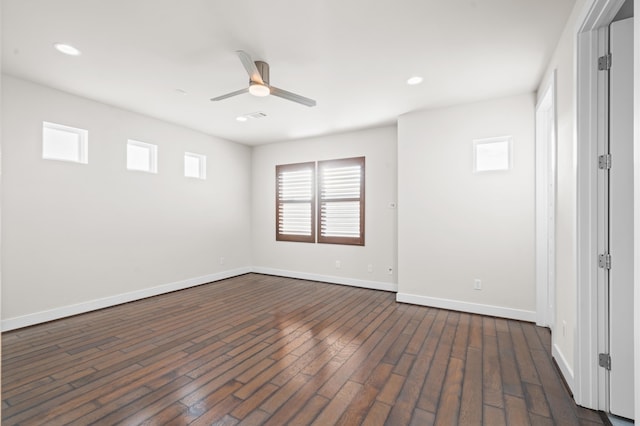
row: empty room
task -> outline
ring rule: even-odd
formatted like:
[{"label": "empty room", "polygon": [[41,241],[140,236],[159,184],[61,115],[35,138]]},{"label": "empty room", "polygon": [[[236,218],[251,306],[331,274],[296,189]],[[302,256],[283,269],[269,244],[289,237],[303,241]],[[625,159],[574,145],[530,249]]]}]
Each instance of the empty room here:
[{"label": "empty room", "polygon": [[631,425],[640,414],[640,104],[640,31],[633,21],[640,0],[358,0],[338,1],[0,0],[1,73],[0,78],[0,235],[1,414],[2,425]]}]

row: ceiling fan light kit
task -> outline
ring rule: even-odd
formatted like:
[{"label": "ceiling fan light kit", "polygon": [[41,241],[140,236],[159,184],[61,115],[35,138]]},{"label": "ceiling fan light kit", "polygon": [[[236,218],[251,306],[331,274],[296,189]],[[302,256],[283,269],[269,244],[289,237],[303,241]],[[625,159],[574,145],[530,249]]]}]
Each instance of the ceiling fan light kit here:
[{"label": "ceiling fan light kit", "polygon": [[258,83],[251,82],[249,88],[249,93],[257,97],[265,97],[269,95],[270,93],[270,89],[266,85],[262,85]]},{"label": "ceiling fan light kit", "polygon": [[316,106],[316,101],[306,97],[274,87],[269,84],[269,64],[263,61],[253,61],[251,57],[245,52],[240,50],[236,52],[250,78],[248,88],[243,89],[210,99],[213,101],[218,101],[248,92],[254,96],[261,97],[272,95],[310,107]]}]

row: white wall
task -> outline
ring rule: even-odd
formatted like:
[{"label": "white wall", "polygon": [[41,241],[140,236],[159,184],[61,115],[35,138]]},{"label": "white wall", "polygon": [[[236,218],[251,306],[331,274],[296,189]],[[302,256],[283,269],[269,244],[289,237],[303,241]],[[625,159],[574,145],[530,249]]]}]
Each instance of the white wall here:
[{"label": "white wall", "polygon": [[[49,319],[48,314],[74,313],[78,305],[100,307],[99,300],[122,301],[122,294],[148,295],[154,287],[165,285],[164,289],[194,284],[250,267],[250,176],[251,156],[249,148],[150,118],[7,76],[3,76],[2,117],[3,154],[2,159],[2,312],[3,324],[25,325],[31,320]],[[87,129],[89,133],[89,163],[84,165],[42,159],[42,121],[47,121]],[[126,142],[128,138],[159,145],[158,174],[126,171]],[[185,150],[207,155],[207,181],[183,177],[183,157]]]},{"label": "white wall", "polygon": [[[396,203],[396,126],[387,127],[254,147],[252,167],[253,177],[252,233],[253,261],[257,271],[395,291],[396,275],[396,210],[389,208],[389,203]],[[355,246],[275,241],[275,167],[279,164],[346,158],[358,156],[366,156],[365,246]],[[393,267],[393,275],[388,274],[387,267]],[[342,262],[339,270],[335,266],[336,261]],[[373,272],[368,272],[368,264],[373,266]]]},{"label": "white wall", "polygon": [[[539,87],[539,93],[547,86],[554,70],[556,70],[557,156],[556,240],[556,302],[555,323],[552,328],[557,331],[552,334],[552,340],[554,355],[569,384],[573,388],[574,350],[576,337],[577,277],[577,182],[576,159],[577,152],[576,131],[576,33],[579,17],[586,4],[586,0],[577,0]],[[566,333],[561,332],[565,323]]]},{"label": "white wall", "polygon": [[[399,266],[398,300],[428,305],[535,321],[534,206],[534,94],[516,96],[441,109],[418,111],[401,116],[398,123],[398,251]],[[473,140],[505,135],[513,136],[513,167],[510,171],[473,173]],[[474,279],[482,279],[482,291],[474,290]]]},{"label": "white wall", "polygon": [[[0,258],[0,320],[2,317],[2,263]],[[2,119],[2,102],[0,102],[0,159],[2,156]],[[1,237],[1,225],[2,205],[0,201],[0,251],[1,249],[2,240]],[[2,196],[2,175],[1,171],[2,169],[0,166],[0,200]],[[0,372],[2,369],[2,349],[0,344]],[[3,91],[2,88],[2,75],[0,72],[0,96]],[[0,1],[0,20],[1,22],[2,4]],[[2,42],[1,30],[0,33],[0,46]],[[0,406],[0,419],[2,414],[2,409]],[[0,70],[1,68],[1,55],[0,53]],[[0,394],[1,392],[1,385],[0,387]]]},{"label": "white wall", "polygon": [[[640,41],[640,32],[639,17],[634,16],[634,108],[635,112],[634,117],[634,207],[634,231],[635,233],[634,244],[635,268],[634,291],[634,329],[635,353],[636,355],[634,367],[635,379],[634,397],[635,395],[635,419],[640,419],[640,356],[637,356],[640,352],[640,112]],[[640,11],[640,0],[634,0],[634,11]]]}]

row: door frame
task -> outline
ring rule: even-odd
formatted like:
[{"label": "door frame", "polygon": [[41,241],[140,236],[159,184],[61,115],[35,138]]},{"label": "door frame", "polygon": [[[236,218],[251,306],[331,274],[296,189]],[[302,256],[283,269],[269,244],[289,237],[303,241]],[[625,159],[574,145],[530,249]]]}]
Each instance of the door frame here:
[{"label": "door frame", "polygon": [[603,207],[597,197],[604,192],[604,180],[598,170],[597,157],[604,152],[608,130],[605,103],[607,95],[606,74],[597,70],[597,58],[608,52],[608,35],[607,28],[625,0],[590,0],[578,19],[576,59],[577,126],[576,130],[577,212],[577,333],[575,342],[575,399],[578,404],[594,409],[608,411],[607,390],[607,376],[604,369],[598,367],[598,353],[606,351],[607,345],[607,332],[605,328],[606,302],[604,271],[597,266],[598,254],[604,251]]},{"label": "door frame", "polygon": [[546,87],[536,106],[536,146],[535,150],[536,162],[536,325],[547,327],[554,331],[555,316],[555,226],[557,163],[556,152],[557,130],[556,99],[556,70],[554,70]]}]

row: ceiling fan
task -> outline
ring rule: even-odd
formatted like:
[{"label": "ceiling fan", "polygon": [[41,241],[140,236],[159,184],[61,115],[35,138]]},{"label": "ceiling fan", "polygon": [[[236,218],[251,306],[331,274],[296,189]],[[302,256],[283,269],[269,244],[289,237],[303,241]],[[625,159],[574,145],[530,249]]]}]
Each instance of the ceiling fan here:
[{"label": "ceiling fan", "polygon": [[280,89],[269,84],[269,64],[262,61],[253,61],[249,54],[241,50],[235,51],[250,77],[249,83],[249,87],[220,96],[211,99],[211,101],[218,101],[248,92],[255,96],[262,97],[271,95],[299,103],[308,107],[312,107],[316,105],[316,101],[312,99],[304,97],[300,95]]}]

